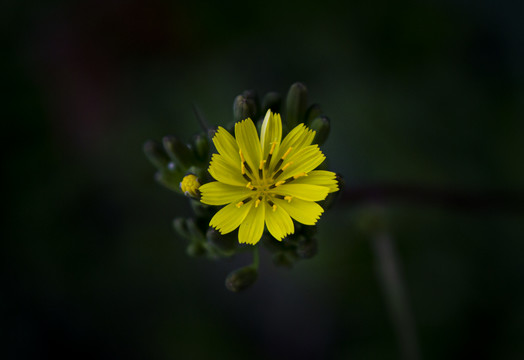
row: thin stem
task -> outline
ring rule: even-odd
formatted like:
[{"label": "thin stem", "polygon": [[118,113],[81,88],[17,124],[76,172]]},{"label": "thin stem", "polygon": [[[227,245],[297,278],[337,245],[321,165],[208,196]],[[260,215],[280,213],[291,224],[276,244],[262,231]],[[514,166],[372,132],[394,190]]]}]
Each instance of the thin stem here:
[{"label": "thin stem", "polygon": [[399,263],[394,249],[392,240],[390,235],[384,231],[375,234],[372,239],[373,248],[377,262],[377,274],[383,288],[389,310],[398,339],[401,348],[402,358],[408,360],[418,360],[420,357],[413,317],[409,306],[406,292],[399,267]]}]

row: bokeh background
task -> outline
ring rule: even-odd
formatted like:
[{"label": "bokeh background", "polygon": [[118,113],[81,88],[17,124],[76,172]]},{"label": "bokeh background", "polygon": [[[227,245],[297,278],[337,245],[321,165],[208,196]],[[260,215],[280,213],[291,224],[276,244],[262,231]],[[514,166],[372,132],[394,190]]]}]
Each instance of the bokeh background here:
[{"label": "bokeh background", "polygon": [[[207,2],[95,0],[91,1],[9,1],[1,3],[4,110],[2,118],[4,199],[2,289],[0,294],[2,359],[86,358],[169,359],[183,358],[268,359],[400,359],[399,346],[383,292],[376,274],[377,262],[368,236],[359,225],[367,205],[340,204],[324,216],[319,233],[319,255],[290,269],[275,267],[263,251],[259,282],[243,294],[228,293],[223,284],[226,273],[250,261],[249,256],[218,262],[186,256],[184,240],[174,235],[171,220],[190,211],[186,200],[153,182],[154,170],[142,153],[143,141],[173,134],[187,140],[199,129],[191,108],[195,102],[212,125],[231,122],[233,97],[247,89],[285,92],[295,80],[307,84],[311,101],[320,103],[332,122],[332,135],[324,148],[333,169],[343,174],[349,187],[384,183],[415,184],[482,192],[488,189],[522,192],[524,183],[524,34],[522,1],[401,1]],[[524,218],[522,212],[497,209],[480,211],[449,209],[398,201],[383,207],[400,264],[415,322],[422,359],[519,359],[524,357]]]}]

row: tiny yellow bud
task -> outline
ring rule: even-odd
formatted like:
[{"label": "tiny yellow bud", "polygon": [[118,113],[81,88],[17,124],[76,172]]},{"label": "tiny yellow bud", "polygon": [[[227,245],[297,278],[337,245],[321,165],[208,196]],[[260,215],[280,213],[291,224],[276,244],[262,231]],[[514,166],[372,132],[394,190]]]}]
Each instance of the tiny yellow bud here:
[{"label": "tiny yellow bud", "polygon": [[180,187],[186,196],[191,197],[198,198],[199,194],[198,190],[200,186],[198,179],[195,175],[191,174],[185,176],[180,184]]}]

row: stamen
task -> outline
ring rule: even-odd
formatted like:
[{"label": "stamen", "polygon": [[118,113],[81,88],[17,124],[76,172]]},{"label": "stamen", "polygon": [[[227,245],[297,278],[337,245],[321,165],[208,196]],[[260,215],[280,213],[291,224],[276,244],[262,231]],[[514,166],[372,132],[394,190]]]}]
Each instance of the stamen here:
[{"label": "stamen", "polygon": [[243,203],[245,202],[241,201],[237,203],[236,206],[238,208],[239,208],[243,205],[245,204]]},{"label": "stamen", "polygon": [[270,151],[269,150],[269,155],[272,155],[277,143],[278,142],[272,142],[271,145],[272,145]]},{"label": "stamen", "polygon": [[250,174],[254,174],[253,173],[250,167],[247,163],[248,162],[244,162],[244,165],[247,170]]},{"label": "stamen", "polygon": [[282,157],[282,159],[285,159],[289,154],[292,150],[294,148],[290,147],[284,154]]},{"label": "stamen", "polygon": [[282,168],[283,171],[287,169],[289,166],[293,164],[293,161],[288,162],[286,165],[285,164]]},{"label": "stamen", "polygon": [[242,174],[245,179],[249,182],[251,182],[251,178],[246,174],[244,173]]},{"label": "stamen", "polygon": [[259,170],[259,178],[262,179],[263,177],[263,167],[266,162],[266,160],[262,160],[260,161]]},{"label": "stamen", "polygon": [[290,203],[292,199],[292,196],[285,196],[284,199],[285,200],[289,201],[287,202]]},{"label": "stamen", "polygon": [[250,183],[249,181],[247,185],[246,183],[246,187],[252,190],[254,189],[254,185],[253,187],[251,180]]},{"label": "stamen", "polygon": [[242,162],[241,165],[241,172],[243,176],[246,172],[245,169],[245,167],[244,162]]},{"label": "stamen", "polygon": [[279,199],[284,199],[285,197],[285,196],[278,194],[277,194],[273,196]]},{"label": "stamen", "polygon": [[308,176],[308,174],[304,172],[301,173],[293,176],[294,179],[300,178],[298,177]]},{"label": "stamen", "polygon": [[280,169],[272,176],[274,180],[275,179],[278,178],[279,175],[282,174],[283,170],[281,169]]},{"label": "stamen", "polygon": [[260,197],[256,200],[255,204],[255,208],[257,208],[261,202],[262,198]]},{"label": "stamen", "polygon": [[276,206],[271,200],[267,200],[269,205],[272,207],[272,211],[275,212],[277,208],[277,204]]},{"label": "stamen", "polygon": [[274,169],[278,169],[282,164],[284,160],[282,159],[283,158],[279,159],[277,163],[274,168]]},{"label": "stamen", "polygon": [[285,183],[285,181],[277,181],[279,182],[275,183],[275,187],[277,187]]},{"label": "stamen", "polygon": [[239,153],[241,160],[242,164],[243,163],[245,162],[245,158],[244,157],[241,149],[239,149]]}]

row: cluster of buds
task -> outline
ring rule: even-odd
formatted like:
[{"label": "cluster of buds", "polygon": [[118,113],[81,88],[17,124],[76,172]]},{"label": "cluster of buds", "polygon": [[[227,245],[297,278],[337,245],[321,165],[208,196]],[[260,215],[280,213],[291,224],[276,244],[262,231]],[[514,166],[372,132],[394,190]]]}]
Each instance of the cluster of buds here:
[{"label": "cluster of buds", "polygon": [[[151,141],[145,142],[144,149],[147,158],[158,169],[154,179],[167,188],[184,195],[188,198],[194,213],[192,217],[181,217],[174,219],[173,224],[175,231],[188,241],[187,252],[190,256],[205,256],[214,259],[233,256],[238,253],[254,249],[249,245],[238,244],[237,230],[227,234],[221,234],[209,225],[211,219],[219,208],[200,203],[200,194],[198,187],[213,180],[207,170],[212,150],[210,146],[215,130],[209,129],[197,111],[197,116],[203,128],[202,132],[194,136],[192,142],[187,144],[172,136],[164,137],[162,143]],[[261,103],[255,91],[246,91],[234,98],[233,111],[233,120],[225,127],[233,133],[235,123],[248,118],[252,119],[257,126],[259,133],[264,116],[268,110],[282,114],[282,132],[284,136],[298,124],[303,123],[309,128],[315,131],[314,144],[322,145],[327,139],[330,129],[330,122],[317,104],[308,106],[306,87],[300,83],[295,83],[290,88],[284,100],[279,93],[269,92],[263,97]],[[313,257],[317,252],[316,225],[308,226],[295,222],[295,232],[279,242],[268,233],[264,234],[262,243],[272,253],[274,265],[291,267],[296,261]],[[251,285],[257,279],[258,252],[253,264],[234,271],[226,278],[226,287],[232,291],[239,291]],[[327,198],[319,203],[325,210],[329,207],[338,193],[330,193]],[[318,169],[327,169],[327,159]],[[337,175],[339,190],[342,186],[342,179]]]}]

